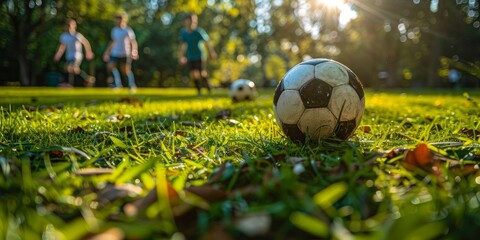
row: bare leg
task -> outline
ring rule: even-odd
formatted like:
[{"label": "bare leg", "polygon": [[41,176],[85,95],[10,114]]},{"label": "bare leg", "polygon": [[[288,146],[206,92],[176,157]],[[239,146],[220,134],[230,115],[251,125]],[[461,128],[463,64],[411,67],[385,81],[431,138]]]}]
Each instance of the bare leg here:
[{"label": "bare leg", "polygon": [[201,95],[201,81],[200,83],[201,78],[199,70],[192,70],[190,73],[192,79],[193,79],[196,89],[197,87],[198,95]]}]

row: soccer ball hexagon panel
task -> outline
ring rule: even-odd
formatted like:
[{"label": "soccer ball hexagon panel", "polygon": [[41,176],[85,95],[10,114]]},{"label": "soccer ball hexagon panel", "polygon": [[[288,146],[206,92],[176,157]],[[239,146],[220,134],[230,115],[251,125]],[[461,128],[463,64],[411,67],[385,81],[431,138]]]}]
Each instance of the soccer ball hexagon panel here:
[{"label": "soccer ball hexagon panel", "polygon": [[354,132],[360,123],[365,107],[365,97],[362,85],[357,76],[346,66],[336,61],[330,59],[320,58],[306,61],[298,64],[288,71],[278,85],[274,94],[274,113],[277,121],[286,136],[295,141],[304,142],[308,139],[315,141],[328,138],[334,137],[342,139],[348,139]]},{"label": "soccer ball hexagon panel", "polygon": [[231,84],[230,91],[230,96],[233,102],[249,101],[254,100],[257,96],[258,95],[255,84],[253,81],[246,79],[239,79],[235,81]]}]

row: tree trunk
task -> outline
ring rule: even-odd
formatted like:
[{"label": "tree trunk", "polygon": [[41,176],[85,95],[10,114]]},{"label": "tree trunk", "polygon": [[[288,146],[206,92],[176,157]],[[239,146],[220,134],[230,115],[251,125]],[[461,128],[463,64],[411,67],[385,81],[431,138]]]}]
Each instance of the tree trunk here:
[{"label": "tree trunk", "polygon": [[27,59],[26,60],[26,55],[17,54],[17,59],[19,63],[19,70],[20,82],[22,86],[26,86],[30,85],[30,65]]},{"label": "tree trunk", "polygon": [[26,86],[30,85],[31,68],[30,63],[28,59],[28,40],[30,36],[30,32],[27,29],[26,25],[23,20],[15,16],[11,16],[12,25],[15,30],[14,33],[15,55],[17,60],[19,64],[19,80],[22,86]]}]

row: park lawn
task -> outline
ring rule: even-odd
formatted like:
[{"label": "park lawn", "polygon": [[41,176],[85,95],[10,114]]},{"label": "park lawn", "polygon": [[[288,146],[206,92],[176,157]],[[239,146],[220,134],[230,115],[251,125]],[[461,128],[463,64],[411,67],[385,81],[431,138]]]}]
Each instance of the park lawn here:
[{"label": "park lawn", "polygon": [[127,90],[114,92],[109,89],[2,88],[0,99],[0,239],[107,239],[252,239],[430,239],[434,238],[473,239],[480,231],[480,174],[477,163],[480,159],[479,144],[479,91],[415,90],[381,92],[366,90],[366,108],[361,125],[349,142],[332,139],[315,144],[299,145],[288,140],[276,124],[272,106],[273,89],[260,90],[259,98],[253,102],[232,104],[226,90],[216,90],[213,95],[198,97],[193,89],[141,89],[134,95],[129,95]]}]

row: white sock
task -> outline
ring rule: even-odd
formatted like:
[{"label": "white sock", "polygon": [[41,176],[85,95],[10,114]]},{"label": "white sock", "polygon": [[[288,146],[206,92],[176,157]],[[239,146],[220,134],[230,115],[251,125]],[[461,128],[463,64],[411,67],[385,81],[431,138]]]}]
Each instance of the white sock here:
[{"label": "white sock", "polygon": [[133,72],[129,72],[128,74],[127,72],[128,83],[130,88],[136,88],[135,79]]},{"label": "white sock", "polygon": [[114,79],[115,85],[115,87],[122,87],[121,76],[121,75],[118,69],[117,68],[113,68],[112,70],[112,74]]}]

